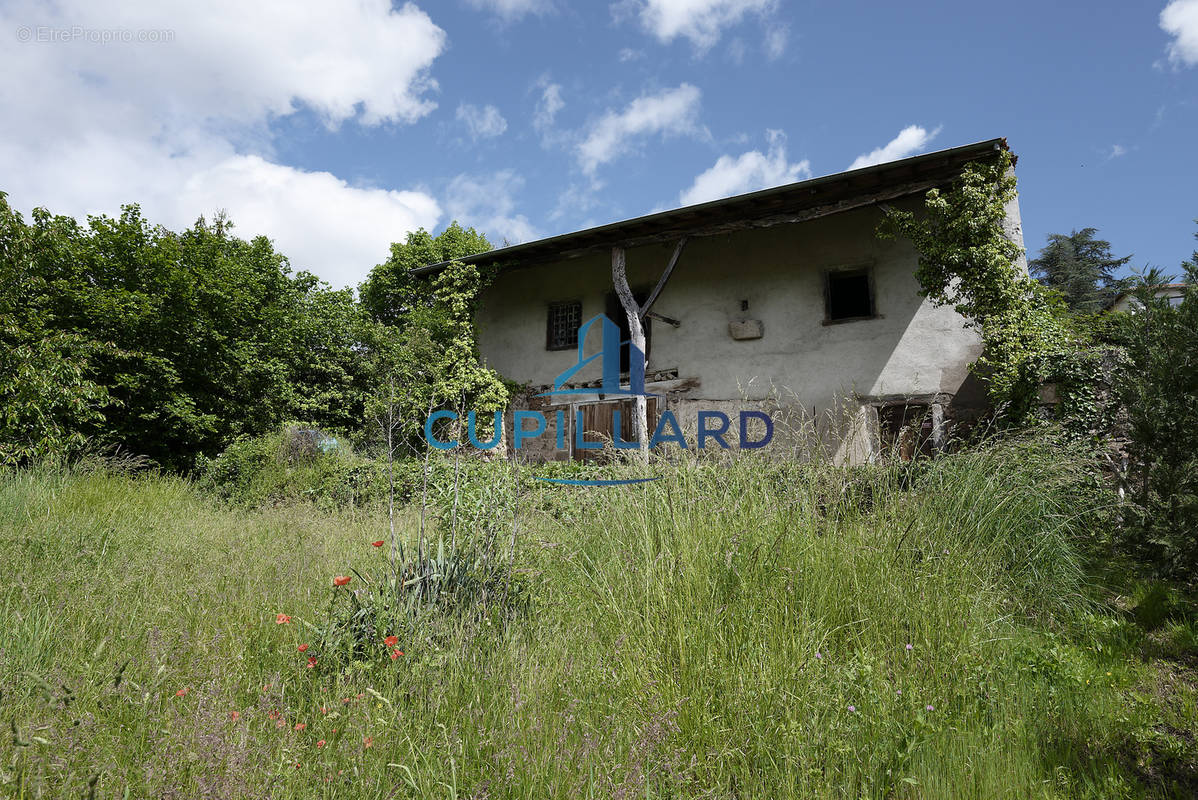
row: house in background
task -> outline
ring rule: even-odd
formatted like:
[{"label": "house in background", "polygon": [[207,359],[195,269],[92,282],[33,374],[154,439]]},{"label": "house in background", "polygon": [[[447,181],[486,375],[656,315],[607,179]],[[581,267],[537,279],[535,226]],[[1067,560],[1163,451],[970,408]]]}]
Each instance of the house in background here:
[{"label": "house in background", "polygon": [[[1159,299],[1166,299],[1171,306],[1177,306],[1181,304],[1187,287],[1187,283],[1169,283],[1154,287],[1155,296]],[[1125,312],[1137,310],[1142,307],[1139,300],[1135,296],[1131,289],[1120,293],[1108,306],[1108,310]]]},{"label": "house in background", "polygon": [[[877,238],[884,206],[919,210],[927,189],[948,186],[968,162],[995,158],[1007,145],[997,139],[651,215],[478,254],[463,261],[501,266],[497,279],[481,294],[477,319],[478,341],[485,362],[505,377],[530,387],[517,405],[549,412],[561,408],[569,425],[581,418],[587,438],[617,434],[628,441],[631,400],[616,398],[535,397],[579,361],[578,327],[601,313],[630,329],[613,287],[613,247],[625,254],[629,283],[644,311],[646,378],[650,417],[668,406],[685,428],[694,428],[698,409],[763,410],[815,426],[808,429],[842,461],[860,462],[914,430],[904,448],[933,447],[945,438],[952,421],[984,401],[968,368],[981,352],[980,334],[950,307],[937,307],[921,296],[915,273],[918,257],[910,242]],[[574,452],[572,429],[562,450],[547,436],[524,454],[536,460],[582,458],[590,452]],[[1007,233],[1022,248],[1018,204],[1008,206]],[[582,386],[600,377],[597,366],[572,378]],[[414,272],[428,275],[446,266],[432,263]],[[612,429],[615,409],[623,409],[620,432]],[[583,353],[596,353],[600,343],[583,342]]]}]

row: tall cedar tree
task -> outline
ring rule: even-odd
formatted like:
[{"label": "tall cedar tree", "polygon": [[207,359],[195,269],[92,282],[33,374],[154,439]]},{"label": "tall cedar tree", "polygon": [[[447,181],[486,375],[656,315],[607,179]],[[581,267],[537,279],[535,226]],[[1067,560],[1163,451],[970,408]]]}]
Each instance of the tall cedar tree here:
[{"label": "tall cedar tree", "polygon": [[1131,255],[1119,258],[1113,257],[1109,241],[1095,238],[1098,230],[1088,226],[1069,235],[1049,234],[1047,245],[1041,250],[1040,256],[1028,262],[1031,272],[1044,286],[1061,292],[1070,310],[1084,312],[1098,312],[1111,302],[1128,284],[1128,280],[1115,277],[1115,272],[1131,260]]}]

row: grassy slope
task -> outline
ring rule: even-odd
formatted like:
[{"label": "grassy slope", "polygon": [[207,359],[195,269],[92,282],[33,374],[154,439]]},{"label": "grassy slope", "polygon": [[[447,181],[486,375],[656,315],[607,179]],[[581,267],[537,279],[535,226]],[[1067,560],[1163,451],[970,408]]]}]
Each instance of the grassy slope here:
[{"label": "grassy slope", "polygon": [[[9,570],[0,602],[0,722],[15,725],[0,745],[0,791],[17,797],[84,795],[96,775],[96,796],[317,797],[462,796],[523,797],[1183,797],[1193,790],[1195,694],[1186,668],[1141,660],[1151,641],[1125,616],[1088,600],[1073,540],[1085,499],[1069,461],[1023,446],[942,460],[910,488],[909,476],[849,480],[828,468],[766,469],[751,460],[723,469],[684,466],[654,485],[537,497],[538,513],[521,512],[519,560],[532,586],[533,613],[508,625],[435,620],[403,633],[404,658],[338,669],[305,667],[303,620],[320,620],[332,575],[381,563],[371,546],[384,522],[368,513],[338,516],[294,506],[248,512],[220,508],[177,479],[90,474],[65,477],[25,473],[0,477],[0,560]],[[1173,638],[1192,648],[1193,626],[1173,625]],[[292,625],[275,624],[278,611],[293,615]]]}]

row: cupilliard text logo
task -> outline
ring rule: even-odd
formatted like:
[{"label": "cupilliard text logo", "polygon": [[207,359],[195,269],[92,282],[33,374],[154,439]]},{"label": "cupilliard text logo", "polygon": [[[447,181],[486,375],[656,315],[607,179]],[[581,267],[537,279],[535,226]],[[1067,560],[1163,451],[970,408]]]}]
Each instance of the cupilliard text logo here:
[{"label": "cupilliard text logo", "polygon": [[[627,340],[622,340],[619,326],[605,315],[598,315],[581,326],[578,332],[577,363],[556,377],[552,389],[539,393],[536,397],[566,399],[573,407],[574,452],[602,450],[608,442],[585,439],[583,406],[568,399],[594,397],[593,403],[623,398],[661,397],[645,392],[645,360],[643,352]],[[773,420],[764,412],[748,410],[739,412],[739,448],[754,449],[765,447],[773,438]],[[727,414],[714,410],[698,410],[696,448],[705,449],[709,440],[724,449],[730,449],[729,432],[732,422]],[[549,428],[549,420],[544,412],[536,410],[514,410],[511,447],[519,452],[527,442],[540,438]],[[661,410],[648,444],[651,450],[671,443],[683,449],[689,448],[673,410]],[[479,440],[476,412],[467,413],[467,435],[470,445],[481,450],[493,449],[501,443],[503,429],[502,411],[492,411],[490,440]],[[447,450],[457,447],[458,442],[438,440],[434,430],[439,420],[458,421],[457,411],[439,410],[429,416],[424,426],[425,440],[435,448]],[[617,402],[612,409],[611,446],[618,450],[633,450],[639,447],[638,442],[622,440],[621,404]],[[540,478],[548,482],[567,485],[621,485],[645,483],[657,477],[616,480],[584,480]],[[556,450],[567,450],[566,410],[558,410],[553,413]],[[599,329],[600,350],[590,357],[585,354],[585,344],[593,329]],[[579,374],[598,360],[600,383],[579,381]],[[622,383],[621,350],[626,346],[629,350],[627,384]],[[761,421],[765,430],[760,438],[752,438],[748,422],[755,419]]]}]

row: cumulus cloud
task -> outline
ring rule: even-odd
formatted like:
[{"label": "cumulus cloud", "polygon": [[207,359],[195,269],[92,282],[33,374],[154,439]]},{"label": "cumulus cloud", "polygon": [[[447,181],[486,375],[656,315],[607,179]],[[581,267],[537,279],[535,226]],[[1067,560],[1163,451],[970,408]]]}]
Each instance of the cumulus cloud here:
[{"label": "cumulus cloud", "polygon": [[680,204],[689,205],[794,182],[809,177],[811,173],[809,161],[789,162],[787,155],[785,134],[779,130],[768,130],[767,135],[769,147],[766,153],[756,150],[745,152],[738,156],[722,155],[714,165],[696,177],[690,188],[680,193]]},{"label": "cumulus cloud", "polygon": [[593,176],[598,167],[615,159],[629,150],[637,139],[652,135],[673,136],[684,135],[701,136],[706,133],[698,121],[701,91],[693,85],[683,83],[678,87],[640,96],[620,111],[609,111],[598,120],[577,146],[577,157],[584,172]]},{"label": "cumulus cloud", "polygon": [[901,130],[897,136],[885,145],[870,152],[857,157],[848,169],[856,169],[901,159],[916,154],[925,148],[940,132],[940,126],[930,132],[923,127],[912,125]]},{"label": "cumulus cloud", "polygon": [[445,203],[449,217],[486,233],[493,243],[498,244],[505,242],[512,244],[538,239],[540,234],[524,215],[516,214],[514,196],[523,188],[524,180],[511,169],[483,175],[460,174],[452,180],[447,188]]},{"label": "cumulus cloud", "polygon": [[[40,204],[65,214],[115,213],[122,202],[140,202],[150,218],[178,229],[218,207],[228,209],[242,235],[269,234],[297,267],[311,269],[334,283],[354,282],[387,253],[387,244],[417,225],[434,226],[440,211],[432,196],[420,191],[398,192],[352,185],[328,173],[306,171],[271,162],[271,121],[305,108],[329,126],[413,123],[435,108],[430,67],[445,45],[445,34],[414,4],[393,8],[387,0],[366,0],[350,5],[323,0],[269,0],[259,3],[217,0],[202,5],[141,0],[65,0],[52,4],[19,0],[0,9],[0,30],[31,29],[34,39],[0,47],[0,96],[5,97],[5,113],[0,116],[0,175],[13,203],[24,210]],[[157,41],[101,42],[71,36],[70,31],[112,31],[158,31]],[[39,38],[39,31],[60,32],[57,38]]]},{"label": "cumulus cloud", "polygon": [[514,21],[530,14],[541,15],[554,9],[551,0],[469,0],[470,5],[477,9],[491,11],[506,21]]},{"label": "cumulus cloud", "polygon": [[469,104],[459,104],[456,113],[456,117],[459,121],[464,123],[472,140],[476,141],[480,139],[497,137],[507,129],[507,122],[497,108],[492,105],[480,106]]},{"label": "cumulus cloud", "polygon": [[1160,27],[1174,39],[1167,45],[1167,52],[1170,62],[1176,66],[1193,66],[1198,64],[1198,0],[1173,0],[1161,12],[1159,20]]},{"label": "cumulus cloud", "polygon": [[643,0],[628,6],[626,1],[619,10],[631,7],[637,11],[642,26],[660,40],[667,43],[679,37],[687,38],[698,50],[707,50],[718,41],[723,29],[737,24],[748,15],[766,16],[776,8],[776,0]]}]

